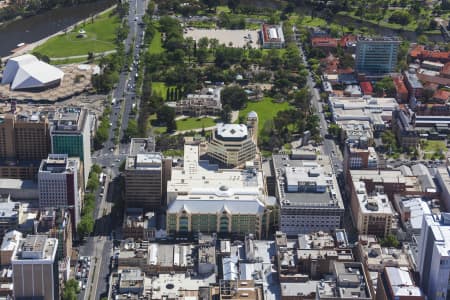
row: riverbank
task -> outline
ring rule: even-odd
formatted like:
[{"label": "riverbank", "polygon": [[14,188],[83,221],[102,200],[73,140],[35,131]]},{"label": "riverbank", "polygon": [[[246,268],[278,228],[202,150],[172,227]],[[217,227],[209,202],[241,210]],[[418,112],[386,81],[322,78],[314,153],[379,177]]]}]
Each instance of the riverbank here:
[{"label": "riverbank", "polygon": [[75,27],[80,25],[88,21],[92,18],[96,18],[99,16],[109,12],[115,9],[117,5],[114,5],[98,13],[91,17],[85,18],[59,31],[51,35],[41,39],[35,42],[28,44],[14,53],[10,55],[1,58],[2,62],[10,58],[11,57],[25,54],[30,52],[36,48],[37,47],[43,44],[52,38],[66,33],[72,31]]},{"label": "riverbank", "polygon": [[6,57],[11,55],[11,50],[15,49],[19,43],[31,44],[53,35],[77,23],[100,13],[112,7],[116,2],[112,0],[98,0],[94,2],[85,3],[72,7],[63,7],[52,9],[36,15],[16,19],[12,22],[3,25],[0,29],[0,57]]}]

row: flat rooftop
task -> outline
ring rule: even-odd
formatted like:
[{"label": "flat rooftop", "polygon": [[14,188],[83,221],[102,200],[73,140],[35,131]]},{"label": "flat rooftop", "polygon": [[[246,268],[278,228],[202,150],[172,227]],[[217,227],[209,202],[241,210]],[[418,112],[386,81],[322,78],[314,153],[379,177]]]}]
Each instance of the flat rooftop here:
[{"label": "flat rooftop", "polygon": [[196,297],[194,299],[198,299],[199,288],[202,287],[208,286],[216,283],[216,275],[212,274],[207,277],[194,277],[186,276],[186,274],[160,274],[156,277],[151,277],[153,278],[146,277],[144,283],[144,294],[151,294],[153,299],[164,299],[164,297],[174,298],[184,296],[186,300],[189,297]]},{"label": "flat rooftop", "polygon": [[153,137],[148,137],[150,138],[132,138],[131,140],[130,153],[128,153],[132,156],[134,156],[138,154],[146,154],[155,152],[155,142]]},{"label": "flat rooftop", "polygon": [[216,170],[207,168],[200,164],[198,150],[198,146],[189,145],[185,145],[183,167],[179,168],[172,168],[172,176],[167,185],[168,202],[178,199],[185,201],[192,200],[247,200],[258,201],[264,204],[267,202],[267,195],[265,191],[263,176],[262,171],[254,169],[243,170],[235,169],[222,169]]},{"label": "flat rooftop", "polygon": [[[281,206],[286,208],[298,206],[312,207],[343,208],[343,204],[342,199],[337,181],[331,167],[329,156],[318,156],[316,160],[302,160],[292,159],[287,155],[272,155],[272,161],[276,178],[276,183],[280,192],[279,199]],[[311,186],[315,186],[315,191],[308,190]],[[298,190],[295,191],[296,186],[298,186]],[[295,170],[303,170],[298,172]]]},{"label": "flat rooftop", "polygon": [[55,258],[56,252],[57,250],[58,240],[54,238],[48,238],[44,235],[28,235],[26,238],[20,241],[19,246],[14,252],[12,258],[12,262],[18,264],[25,263],[30,260],[53,261]]}]

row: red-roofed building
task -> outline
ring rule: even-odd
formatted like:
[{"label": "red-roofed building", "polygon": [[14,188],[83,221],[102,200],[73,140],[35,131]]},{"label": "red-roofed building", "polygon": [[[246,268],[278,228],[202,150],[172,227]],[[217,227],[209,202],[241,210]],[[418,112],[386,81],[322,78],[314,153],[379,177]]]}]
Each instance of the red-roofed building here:
[{"label": "red-roofed building", "polygon": [[363,93],[363,95],[372,95],[373,93],[373,89],[372,84],[368,81],[364,81],[360,83],[360,86]]},{"label": "red-roofed building", "polygon": [[261,32],[262,46],[264,49],[283,48],[285,44],[285,40],[282,28],[280,25],[275,25],[263,24],[261,28]]},{"label": "red-roofed building", "polygon": [[446,78],[450,78],[450,62],[446,62],[444,66],[440,72],[440,74],[441,76]]},{"label": "red-roofed building", "polygon": [[424,46],[422,45],[418,45],[412,49],[409,54],[411,58],[416,59],[422,60],[439,61],[443,63],[450,62],[450,52],[446,51],[440,52],[442,51],[438,51],[426,50]]},{"label": "red-roofed building", "polygon": [[339,58],[335,57],[333,54],[329,53],[330,54],[326,57],[320,60],[320,63],[323,69],[324,73],[329,74],[338,74],[339,60]]},{"label": "red-roofed building", "polygon": [[393,77],[393,81],[396,89],[396,98],[399,103],[404,103],[408,102],[408,91],[405,84],[403,80],[403,76],[396,76],[398,77]]},{"label": "red-roofed building", "polygon": [[311,40],[312,47],[317,48],[333,49],[337,48],[338,44],[338,40],[334,38],[328,37],[313,37]]},{"label": "red-roofed building", "polygon": [[450,92],[445,90],[436,90],[431,100],[433,103],[446,104],[450,98]]},{"label": "red-roofed building", "polygon": [[343,48],[351,47],[356,46],[357,37],[355,35],[347,34],[349,35],[344,35],[339,41],[339,45]]}]

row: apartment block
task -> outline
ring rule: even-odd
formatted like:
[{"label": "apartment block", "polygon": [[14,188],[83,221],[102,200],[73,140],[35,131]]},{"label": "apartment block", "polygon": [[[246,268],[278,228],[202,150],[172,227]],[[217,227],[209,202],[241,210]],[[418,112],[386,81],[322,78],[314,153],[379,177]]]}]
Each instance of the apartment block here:
[{"label": "apartment block", "polygon": [[80,219],[81,207],[79,179],[78,178],[78,170],[80,166],[80,162],[78,158],[70,158],[65,154],[50,154],[47,159],[42,160],[38,175],[39,199],[39,207],[42,209],[57,209],[55,208],[69,209],[71,213],[71,218],[74,231]]},{"label": "apartment block", "polygon": [[70,211],[67,209],[48,209],[46,210],[41,210],[37,226],[37,231],[41,234],[46,234],[48,237],[57,239],[58,241],[57,259],[59,260],[72,256],[72,225]]},{"label": "apartment block", "polygon": [[165,191],[167,179],[170,178],[171,161],[164,159],[161,153],[154,152],[154,148],[152,142],[147,139],[132,139],[130,154],[126,159],[124,176],[125,178],[125,203],[128,208],[142,208],[146,211],[153,211],[160,210],[166,205],[165,200]]},{"label": "apartment block", "polygon": [[340,228],[343,220],[344,211],[344,207],[338,184],[335,176],[332,170],[329,156],[317,156],[314,154],[312,159],[297,159],[297,157],[285,155],[272,155],[272,174],[268,177],[275,177],[275,181],[267,180],[275,184],[276,196],[280,204],[280,212],[279,225],[280,231],[285,232],[288,236],[319,231],[331,231],[336,228]]},{"label": "apartment block", "polygon": [[366,185],[363,181],[355,180],[353,182],[351,197],[351,204],[354,222],[355,222],[359,234],[371,234],[384,237],[391,233],[394,221],[394,216],[395,212],[386,194],[378,193],[380,192],[369,193],[366,188]]},{"label": "apartment block", "polygon": [[14,298],[18,300],[32,299],[55,300],[60,299],[59,286],[58,262],[56,258],[56,254],[58,246],[58,240],[53,238],[48,238],[42,235],[29,235],[21,241],[18,247],[14,252],[11,260],[13,272],[13,280]]},{"label": "apartment block", "polygon": [[13,114],[8,114],[0,116],[0,159],[11,159],[31,161],[40,160],[46,157],[50,151],[50,144],[49,123],[47,117],[37,112],[30,114],[25,113]]},{"label": "apartment block", "polygon": [[93,116],[89,114],[88,110],[76,107],[66,107],[57,111],[52,118],[50,132],[52,153],[57,154],[66,154],[70,157],[79,157],[83,164],[84,176],[84,181],[86,185],[91,165],[91,128],[93,120]]},{"label": "apartment block", "polygon": [[358,73],[375,74],[382,74],[394,72],[397,65],[397,61],[398,49],[401,42],[399,39],[388,37],[369,38],[367,37],[358,37],[356,45],[356,58],[355,65]]}]

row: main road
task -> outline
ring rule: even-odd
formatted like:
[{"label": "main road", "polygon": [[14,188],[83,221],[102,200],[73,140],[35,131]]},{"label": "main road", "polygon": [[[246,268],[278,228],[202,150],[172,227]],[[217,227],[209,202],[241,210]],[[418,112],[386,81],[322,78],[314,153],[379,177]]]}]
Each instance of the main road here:
[{"label": "main road", "polygon": [[141,46],[143,42],[145,25],[143,26],[142,19],[147,8],[148,0],[130,0],[128,19],[129,33],[124,43],[126,52],[133,52],[133,64],[121,72],[118,83],[112,94],[114,101],[110,118],[110,125],[109,138],[104,144],[102,149],[93,153],[93,162],[103,167],[103,172],[107,175],[104,194],[97,193],[97,200],[94,215],[96,219],[94,232],[80,248],[80,255],[93,257],[89,278],[86,289],[78,298],[83,300],[94,299],[99,299],[107,294],[109,273],[109,259],[113,252],[112,232],[118,224],[112,221],[111,211],[113,200],[113,194],[119,192],[118,187],[115,183],[115,179],[118,175],[120,162],[126,157],[130,146],[127,142],[121,143],[119,148],[115,146],[115,132],[118,127],[121,142],[123,137],[123,132],[126,128],[134,101],[137,101],[135,92]]},{"label": "main road", "polygon": [[323,152],[331,157],[332,166],[337,174],[341,173],[343,170],[343,158],[340,149],[336,145],[333,139],[326,138],[328,135],[328,125],[326,121],[325,116],[322,110],[322,106],[320,102],[320,95],[315,82],[309,69],[309,66],[305,55],[303,50],[301,41],[298,39],[298,35],[296,27],[294,25],[293,29],[294,35],[294,40],[298,47],[300,51],[300,55],[302,59],[304,64],[308,69],[307,81],[307,85],[311,93],[311,104],[317,113],[319,117],[320,121],[320,132],[323,139]]}]

